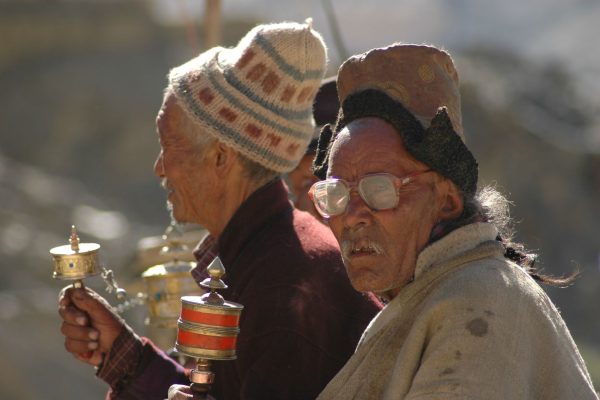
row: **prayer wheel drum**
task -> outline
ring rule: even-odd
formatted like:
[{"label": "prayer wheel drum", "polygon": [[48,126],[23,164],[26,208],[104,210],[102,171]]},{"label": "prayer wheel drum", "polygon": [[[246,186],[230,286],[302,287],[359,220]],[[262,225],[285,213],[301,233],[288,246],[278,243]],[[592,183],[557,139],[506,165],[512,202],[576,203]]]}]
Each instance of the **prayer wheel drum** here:
[{"label": "prayer wheel drum", "polygon": [[95,243],[80,243],[74,225],[71,230],[70,244],[55,247],[50,250],[54,263],[54,267],[53,278],[57,279],[78,281],[91,276],[99,274],[99,253],[100,245]]},{"label": "prayer wheel drum", "polygon": [[175,347],[177,351],[191,357],[204,359],[221,360],[231,360],[236,358],[236,343],[239,330],[239,320],[243,306],[236,303],[225,301],[217,294],[213,292],[200,296],[185,296],[181,298],[181,313],[178,323],[178,333]]},{"label": "prayer wheel drum", "polygon": [[145,271],[142,275],[145,285],[147,296],[147,302],[149,314],[147,324],[161,328],[177,328],[177,321],[180,311],[180,299],[182,296],[202,293],[195,282],[190,275],[190,270],[196,265],[194,263],[179,261],[175,261],[164,264],[156,265]]}]

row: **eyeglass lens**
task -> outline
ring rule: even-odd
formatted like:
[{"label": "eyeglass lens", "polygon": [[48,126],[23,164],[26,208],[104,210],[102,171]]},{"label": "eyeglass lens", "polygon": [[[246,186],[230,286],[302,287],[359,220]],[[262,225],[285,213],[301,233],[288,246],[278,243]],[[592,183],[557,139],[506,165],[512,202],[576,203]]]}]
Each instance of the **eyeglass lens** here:
[{"label": "eyeglass lens", "polygon": [[[358,191],[362,199],[366,202],[368,206],[376,210],[381,210],[393,208],[397,205],[398,197],[392,177],[385,175],[373,175],[364,177],[358,182]],[[322,215],[327,216],[331,216],[338,215],[344,212],[348,204],[350,196],[350,189],[348,185],[345,181],[332,179],[318,183],[315,188],[314,195],[317,208]]]}]

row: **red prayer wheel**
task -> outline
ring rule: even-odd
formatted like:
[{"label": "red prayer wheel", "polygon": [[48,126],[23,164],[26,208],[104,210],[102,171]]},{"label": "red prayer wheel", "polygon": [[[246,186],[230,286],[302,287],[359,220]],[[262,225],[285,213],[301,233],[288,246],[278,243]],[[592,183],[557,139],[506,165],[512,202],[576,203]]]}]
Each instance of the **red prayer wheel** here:
[{"label": "red prayer wheel", "polygon": [[185,296],[181,298],[182,308],[180,317],[178,321],[178,331],[176,345],[177,351],[192,357],[209,359],[224,360],[236,358],[236,342],[239,331],[239,319],[243,306],[236,303],[225,301],[221,304],[211,304],[211,294],[206,294],[202,296]]},{"label": "red prayer wheel", "polygon": [[215,290],[227,288],[221,278],[226,271],[217,256],[207,269],[210,276],[199,285],[211,291],[201,296],[182,296],[181,301],[181,313],[178,322],[178,329],[175,347],[178,352],[194,358],[210,360],[230,360],[236,358],[236,343],[239,330],[239,320],[243,306],[233,302],[226,301]]}]

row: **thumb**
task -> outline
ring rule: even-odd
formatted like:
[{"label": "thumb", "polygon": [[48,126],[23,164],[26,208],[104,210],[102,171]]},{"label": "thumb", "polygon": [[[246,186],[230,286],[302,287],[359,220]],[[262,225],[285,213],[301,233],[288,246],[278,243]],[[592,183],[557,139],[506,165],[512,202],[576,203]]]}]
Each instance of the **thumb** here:
[{"label": "thumb", "polygon": [[74,305],[79,309],[87,312],[91,314],[95,314],[99,312],[107,311],[106,308],[111,306],[105,301],[101,301],[104,300],[96,293],[90,289],[84,288],[77,288],[72,291],[71,295],[71,299]]},{"label": "thumb", "polygon": [[97,351],[102,352],[109,352],[115,340],[119,335],[123,327],[127,326],[124,320],[118,315],[107,301],[101,296],[92,290],[87,288],[78,288],[73,291],[71,298],[75,306],[82,311],[86,312],[90,320],[90,326],[99,331],[99,346]]},{"label": "thumb", "polygon": [[193,399],[193,395],[191,390],[189,386],[174,384],[169,388],[168,393],[168,400],[174,400]]}]

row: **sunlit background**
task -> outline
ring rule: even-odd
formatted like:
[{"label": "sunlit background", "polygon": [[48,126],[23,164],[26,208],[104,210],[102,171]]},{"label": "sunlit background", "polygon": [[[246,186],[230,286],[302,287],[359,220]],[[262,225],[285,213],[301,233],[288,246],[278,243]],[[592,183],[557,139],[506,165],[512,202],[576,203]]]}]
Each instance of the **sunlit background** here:
[{"label": "sunlit background", "polygon": [[[164,195],[151,169],[159,148],[154,123],[169,68],[180,64],[204,49],[207,41],[204,19],[206,0],[0,0],[0,258],[2,265],[0,284],[0,399],[49,399],[104,398],[105,385],[94,378],[94,368],[79,363],[64,351],[56,300],[63,282],[53,280],[49,248],[67,243],[71,223],[77,225],[82,241],[101,243],[102,262],[114,269],[119,282],[133,286],[151,261],[140,256],[143,238],[161,235],[169,222]],[[256,23],[287,20],[303,22],[309,16],[329,45],[329,74],[334,74],[341,61],[349,55],[397,41],[434,44],[445,48],[454,55],[462,82],[464,122],[467,140],[480,164],[481,184],[494,184],[513,200],[512,214],[518,222],[518,238],[540,253],[540,264],[547,273],[562,275],[581,269],[581,278],[570,289],[547,289],[570,328],[598,388],[600,384],[600,81],[600,3],[596,0],[516,0],[492,1],[470,0],[384,0],[367,2],[352,0],[222,0],[221,44],[231,46]],[[144,308],[124,315],[142,333]],[[87,284],[103,292],[102,280],[92,277]]]}]

